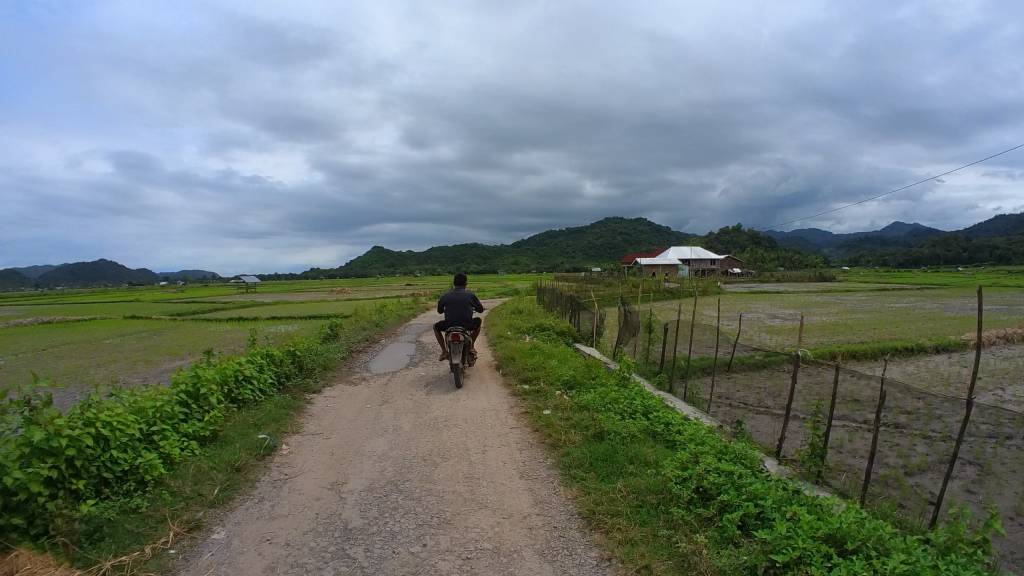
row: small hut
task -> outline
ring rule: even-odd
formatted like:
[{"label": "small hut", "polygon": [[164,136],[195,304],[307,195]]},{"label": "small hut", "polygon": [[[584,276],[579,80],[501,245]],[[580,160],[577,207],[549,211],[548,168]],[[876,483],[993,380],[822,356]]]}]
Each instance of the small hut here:
[{"label": "small hut", "polygon": [[238,285],[240,291],[249,292],[255,292],[257,287],[262,282],[258,277],[251,275],[240,275],[233,278],[230,282]]}]

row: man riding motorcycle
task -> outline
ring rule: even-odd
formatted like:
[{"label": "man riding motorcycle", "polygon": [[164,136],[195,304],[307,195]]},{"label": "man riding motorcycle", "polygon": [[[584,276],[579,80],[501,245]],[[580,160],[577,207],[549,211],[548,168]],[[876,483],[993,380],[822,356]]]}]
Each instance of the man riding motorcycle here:
[{"label": "man riding motorcycle", "polygon": [[[444,361],[449,359],[448,351],[444,339],[443,332],[452,326],[459,326],[471,332],[473,343],[477,338],[481,330],[482,322],[481,318],[473,316],[474,311],[481,314],[484,310],[483,305],[474,293],[467,290],[467,276],[463,273],[457,273],[454,277],[452,290],[442,295],[438,302],[437,308],[438,314],[444,314],[445,318],[434,324],[434,332],[438,343],[442,351],[438,361]],[[474,348],[471,348],[471,354],[475,357],[476,353]]]}]

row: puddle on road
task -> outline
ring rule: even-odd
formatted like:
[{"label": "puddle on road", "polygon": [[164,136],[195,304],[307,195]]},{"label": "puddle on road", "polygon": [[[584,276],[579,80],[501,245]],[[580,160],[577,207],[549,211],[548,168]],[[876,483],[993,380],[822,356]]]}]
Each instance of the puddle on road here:
[{"label": "puddle on road", "polygon": [[420,335],[432,327],[428,324],[410,324],[405,326],[394,341],[390,343],[374,356],[367,366],[369,373],[376,375],[398,371],[408,366],[416,356],[416,341]]}]

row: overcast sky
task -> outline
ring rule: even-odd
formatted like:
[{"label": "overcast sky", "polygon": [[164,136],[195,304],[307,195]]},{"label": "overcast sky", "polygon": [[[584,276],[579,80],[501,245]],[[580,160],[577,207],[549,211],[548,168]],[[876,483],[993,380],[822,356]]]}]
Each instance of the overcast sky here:
[{"label": "overcast sky", "polygon": [[[324,2],[77,2],[0,0],[0,267],[106,258],[154,269],[204,268],[226,273],[302,270],[311,266],[337,266],[377,243],[399,250],[470,241],[505,242],[551,228],[584,224],[609,215],[640,216],[695,234],[738,222],[761,229],[888,190],[1024,142],[1024,1],[616,2],[410,1]],[[953,230],[1002,212],[1024,212],[1024,149],[977,167],[881,200],[793,226],[848,231],[877,228],[897,219]]]}]

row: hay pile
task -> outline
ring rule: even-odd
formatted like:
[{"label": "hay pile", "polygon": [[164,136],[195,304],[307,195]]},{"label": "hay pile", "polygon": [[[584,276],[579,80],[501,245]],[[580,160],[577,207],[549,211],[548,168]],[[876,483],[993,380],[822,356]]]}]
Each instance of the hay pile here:
[{"label": "hay pile", "polygon": [[[988,330],[982,333],[982,347],[986,348],[994,346],[1024,343],[1024,323],[1014,327]],[[968,334],[963,336],[964,340],[969,343],[972,348],[976,345],[976,334]]]},{"label": "hay pile", "polygon": [[0,557],[0,576],[80,576],[81,572],[72,568],[58,564],[50,556],[23,549],[15,549]]},{"label": "hay pile", "polygon": [[148,576],[152,573],[140,571],[141,567],[158,552],[170,549],[176,540],[180,540],[186,533],[181,527],[172,523],[166,536],[157,542],[150,544],[135,552],[116,558],[109,559],[83,571],[59,563],[50,556],[18,547],[0,556],[0,576]]}]

